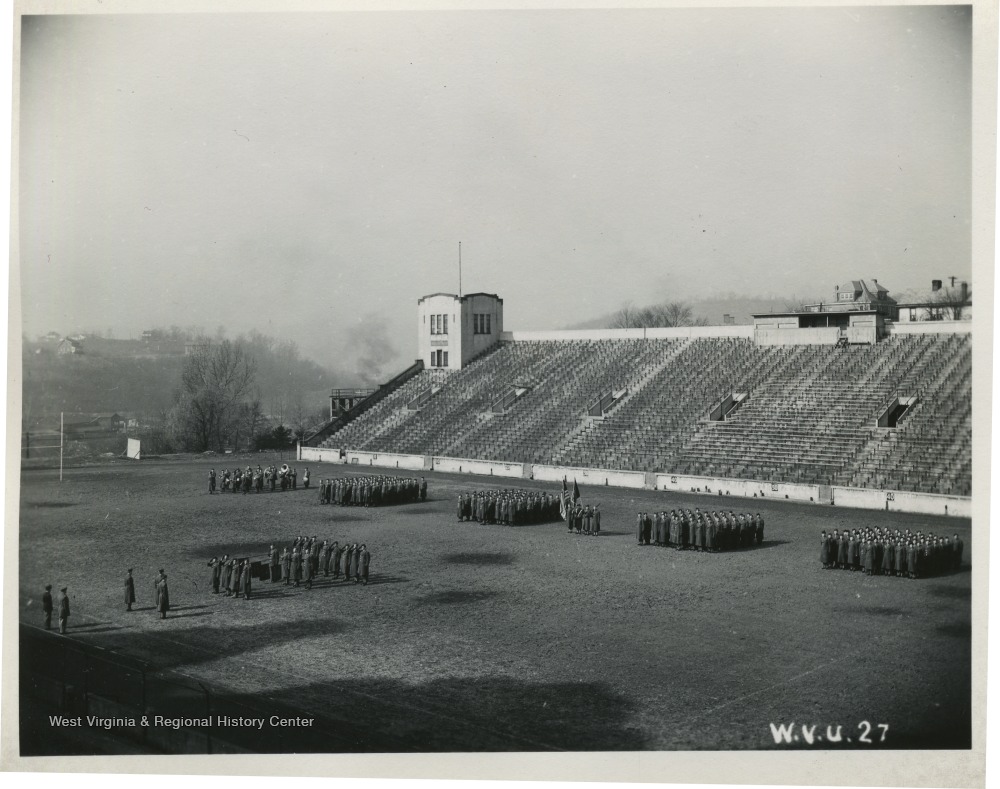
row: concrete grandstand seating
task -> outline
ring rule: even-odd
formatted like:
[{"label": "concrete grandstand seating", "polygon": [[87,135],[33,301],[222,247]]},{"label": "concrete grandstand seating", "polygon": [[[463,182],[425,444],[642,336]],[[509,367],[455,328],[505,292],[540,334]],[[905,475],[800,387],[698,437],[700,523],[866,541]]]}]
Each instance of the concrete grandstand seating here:
[{"label": "concrete grandstand seating", "polygon": [[[879,488],[969,495],[971,476],[971,341],[968,334],[898,335],[872,346],[759,346],[745,338],[626,339],[504,342],[460,371],[426,370],[323,442],[330,447],[558,465]],[[918,398],[894,430],[877,428],[877,417],[898,392]],[[603,417],[588,417],[587,405],[608,389],[625,392]],[[709,420],[711,407],[736,391],[750,395],[721,421]],[[528,389],[505,413],[490,413],[490,403],[511,386]],[[417,411],[406,404],[434,383],[435,391]]]}]

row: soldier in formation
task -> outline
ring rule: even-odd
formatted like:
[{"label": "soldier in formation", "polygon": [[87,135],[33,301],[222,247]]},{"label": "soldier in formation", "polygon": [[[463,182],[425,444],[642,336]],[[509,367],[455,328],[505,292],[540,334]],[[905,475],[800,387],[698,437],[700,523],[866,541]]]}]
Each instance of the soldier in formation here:
[{"label": "soldier in formation", "polygon": [[[368,585],[372,555],[365,544],[341,545],[338,541],[322,540],[315,537],[296,537],[291,545],[279,550],[273,543],[269,547],[267,562],[269,582],[311,589],[314,581],[321,575],[336,581],[342,579]],[[221,560],[215,556],[208,562],[212,591],[216,594],[222,593],[228,597],[250,598],[252,583],[252,562],[248,559],[230,558],[227,553]]]},{"label": "soldier in formation", "polygon": [[884,575],[914,579],[956,572],[961,568],[964,543],[956,532],[951,538],[927,532],[874,527],[821,533],[820,559],[824,569],[844,569],[871,575]]},{"label": "soldier in formation", "polygon": [[590,536],[599,536],[601,524],[601,514],[598,503],[593,506],[578,503],[569,507],[566,520],[568,527],[568,533],[584,534]]},{"label": "soldier in formation", "polygon": [[323,479],[319,486],[319,499],[321,504],[337,504],[341,506],[362,506],[369,507],[411,503],[420,500],[421,490],[426,497],[426,483],[412,478],[381,475]]},{"label": "soldier in formation", "polygon": [[[221,477],[221,492],[242,493],[263,493],[267,488],[273,493],[279,483],[282,491],[296,487],[297,471],[293,468],[283,470],[271,465],[263,469],[259,464],[255,470],[249,464],[245,469],[223,470]],[[216,490],[216,474],[213,468],[209,473],[209,492],[213,494]]]},{"label": "soldier in formation", "polygon": [[679,550],[689,549],[714,552],[746,548],[763,543],[764,522],[760,513],[753,514],[719,511],[703,512],[697,507],[694,511],[679,509],[650,513],[642,512],[637,514],[637,540],[639,545],[650,545],[669,546]]},{"label": "soldier in formation", "polygon": [[458,496],[457,515],[459,521],[475,521],[486,524],[496,523],[511,526],[549,522],[561,519],[558,498],[547,493],[535,490],[513,489],[479,491]]}]

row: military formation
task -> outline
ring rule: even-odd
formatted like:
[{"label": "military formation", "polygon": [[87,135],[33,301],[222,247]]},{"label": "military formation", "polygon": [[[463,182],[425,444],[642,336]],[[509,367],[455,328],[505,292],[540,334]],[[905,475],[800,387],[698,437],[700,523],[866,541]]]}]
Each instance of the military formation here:
[{"label": "military formation", "polygon": [[550,522],[560,519],[559,498],[540,491],[519,489],[505,489],[480,491],[458,496],[457,505],[457,517],[459,521],[474,521],[484,524],[499,524],[513,526]]},{"label": "military formation", "polygon": [[[298,537],[281,549],[272,544],[265,561],[253,561],[247,557],[213,557],[209,562],[211,592],[234,598],[251,599],[255,580],[310,589],[319,577],[365,585],[369,583],[372,554],[364,544]],[[824,569],[850,570],[870,575],[921,578],[957,572],[962,567],[964,543],[957,533],[950,538],[927,532],[875,527],[820,533],[820,561]],[[597,536],[601,533],[601,505],[581,504],[575,483],[572,498],[564,483],[562,494],[522,489],[482,490],[457,496],[458,521],[514,526],[564,520],[569,533]],[[636,514],[636,537],[639,545],[654,545],[713,552],[750,548],[764,543],[764,520],[760,514],[678,509]],[[378,506],[427,501],[426,478],[407,478],[385,475],[366,476],[323,479],[319,486],[320,503],[344,506]],[[270,466],[222,471],[220,492],[258,492],[298,487],[295,468]],[[66,586],[56,606],[50,584],[41,598],[45,629],[51,629],[53,614],[58,611],[59,633],[66,633],[71,610]],[[161,569],[154,582],[155,609],[164,620],[171,607],[166,573]],[[132,568],[124,580],[124,602],[128,612],[137,601]],[[210,471],[209,493],[217,492],[215,470]],[[303,472],[303,487],[309,487],[309,468]]]},{"label": "military formation", "polygon": [[601,520],[600,503],[593,506],[577,504],[570,506],[566,512],[566,521],[568,528],[568,533],[573,533],[591,536],[599,536],[601,527]]},{"label": "military formation", "polygon": [[831,533],[821,532],[820,561],[824,568],[849,570],[871,575],[882,575],[914,579],[956,572],[961,568],[964,543],[956,533],[950,540],[947,536],[940,537],[931,533],[892,530],[876,527],[859,530],[835,530]]},{"label": "military formation", "polygon": [[[224,469],[221,476],[221,485],[217,488],[218,479],[214,469],[210,469],[208,483],[209,493],[223,492],[240,493],[262,493],[266,490],[273,492],[278,488],[282,491],[298,489],[298,473],[295,468],[284,466],[280,468],[271,465],[264,469],[259,464],[255,470],[249,465],[244,469],[237,468],[233,470]],[[306,468],[303,475],[303,488],[308,489],[310,485],[310,470]]]},{"label": "military formation", "polygon": [[638,545],[670,546],[678,550],[689,549],[712,552],[742,549],[763,544],[764,522],[760,513],[755,514],[718,511],[707,512],[676,509],[669,512],[638,513],[636,530]]},{"label": "military formation", "polygon": [[[291,545],[279,550],[274,544],[270,545],[267,562],[261,565],[265,580],[272,584],[281,583],[311,589],[314,581],[321,575],[337,580],[352,581],[357,584],[367,585],[370,577],[371,553],[365,544],[340,545],[338,541],[320,540],[316,538],[297,537]],[[254,580],[254,563],[248,558],[232,558],[227,554],[221,558],[213,557],[208,563],[213,594],[222,594],[227,597],[250,599]]]},{"label": "military formation", "polygon": [[426,501],[427,493],[427,483],[425,477],[419,479],[382,475],[323,479],[318,487],[320,504],[336,504],[342,506],[362,506],[366,507],[387,506]]}]

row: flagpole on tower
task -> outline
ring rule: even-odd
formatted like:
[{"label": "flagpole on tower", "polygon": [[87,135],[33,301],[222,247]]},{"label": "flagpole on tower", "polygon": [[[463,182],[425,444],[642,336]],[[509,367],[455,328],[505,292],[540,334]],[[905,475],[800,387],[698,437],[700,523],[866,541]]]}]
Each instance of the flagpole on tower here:
[{"label": "flagpole on tower", "polygon": [[461,241],[459,241],[458,250],[459,276],[459,292],[458,294],[460,298],[462,294],[462,277],[461,254]]}]

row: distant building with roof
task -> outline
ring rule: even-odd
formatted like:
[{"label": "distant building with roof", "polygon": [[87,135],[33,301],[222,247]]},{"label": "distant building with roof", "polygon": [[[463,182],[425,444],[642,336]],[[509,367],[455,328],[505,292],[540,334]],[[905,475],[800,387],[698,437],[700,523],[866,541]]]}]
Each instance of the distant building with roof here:
[{"label": "distant building with roof", "polygon": [[886,335],[886,323],[894,321],[898,318],[898,303],[889,296],[889,291],[875,279],[868,280],[858,279],[836,287],[832,301],[804,305],[800,310],[778,313],[754,314],[754,334],[756,343],[764,345],[806,344],[873,344]]},{"label": "distant building with roof", "polygon": [[59,343],[56,349],[57,355],[65,355],[82,353],[82,347],[80,341],[68,338],[64,338]]},{"label": "distant building with roof", "polygon": [[889,320],[896,320],[898,313],[898,303],[889,296],[889,291],[875,279],[868,280],[858,279],[836,287],[833,300],[816,304],[805,305],[804,310],[808,312],[837,312],[872,311]]},{"label": "distant building with roof", "polygon": [[956,287],[943,289],[941,280],[933,280],[930,292],[926,292],[898,305],[898,322],[903,323],[930,321],[947,321],[956,320],[967,321],[972,319],[972,301],[967,281],[963,281]]},{"label": "distant building with roof", "polygon": [[448,293],[434,293],[418,299],[418,356],[428,368],[460,369],[469,361],[487,350],[497,343],[503,328],[503,300],[495,294],[485,293],[473,293],[460,296]]}]

